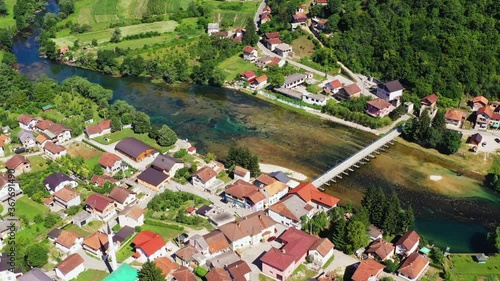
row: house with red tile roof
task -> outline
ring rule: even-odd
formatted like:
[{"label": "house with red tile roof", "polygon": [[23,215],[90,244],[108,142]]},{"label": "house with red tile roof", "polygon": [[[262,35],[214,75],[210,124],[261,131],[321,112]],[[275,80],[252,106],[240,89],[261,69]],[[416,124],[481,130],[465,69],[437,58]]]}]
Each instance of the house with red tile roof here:
[{"label": "house with red tile roof", "polygon": [[44,153],[48,156],[53,160],[64,156],[67,155],[67,151],[65,147],[54,143],[51,141],[46,141],[44,146],[43,147]]},{"label": "house with red tile roof", "polygon": [[128,206],[124,209],[118,214],[118,220],[121,227],[123,227],[127,226],[135,228],[136,226],[140,226],[144,224],[144,210],[137,205],[131,205],[133,206]]},{"label": "house with red tile roof", "polygon": [[266,40],[266,47],[272,51],[274,51],[275,47],[283,43],[279,38],[271,38]]},{"label": "house with red tile roof", "polygon": [[403,235],[395,244],[396,250],[395,248],[395,253],[399,255],[407,256],[416,251],[418,248],[420,237],[416,231],[408,231],[403,234]]},{"label": "house with red tile roof", "polygon": [[375,281],[379,279],[385,266],[371,259],[367,259],[362,261],[357,265],[355,272],[351,278],[354,281]]},{"label": "house with red tile roof", "polygon": [[144,262],[148,260],[153,261],[159,257],[164,257],[168,255],[165,248],[166,244],[162,237],[158,234],[151,231],[145,230],[147,231],[141,231],[135,238],[132,243],[133,243],[135,250],[133,257],[137,259],[142,262]]},{"label": "house with red tile roof", "polygon": [[267,74],[266,76],[265,74],[257,77],[256,77],[252,85],[255,89],[261,89],[267,84],[268,80]]},{"label": "house with red tile roof", "polygon": [[445,113],[445,120],[447,124],[449,124],[453,125],[457,127],[460,127],[465,120],[465,118],[464,113],[459,110],[455,109],[447,109]]},{"label": "house with red tile roof", "polygon": [[328,4],[328,0],[315,0],[315,5],[322,5],[324,6]]},{"label": "house with red tile roof", "polygon": [[54,242],[56,246],[57,249],[60,250],[65,253],[73,253],[80,249],[81,249],[84,238],[78,233],[72,230],[61,230],[61,232],[55,240]]},{"label": "house with red tile roof", "polygon": [[256,60],[258,55],[257,50],[250,46],[245,46],[243,49],[243,55],[244,59],[248,61],[253,62]]},{"label": "house with red tile roof", "polygon": [[94,193],[89,196],[85,202],[87,211],[93,214],[94,218],[100,220],[107,221],[111,219],[116,213],[116,208],[113,200],[101,194],[97,193]]},{"label": "house with red tile roof", "polygon": [[77,253],[70,255],[58,264],[55,268],[55,273],[57,277],[61,280],[67,281],[78,278],[76,277],[85,270],[84,265],[84,261],[82,257]]},{"label": "house with red tile roof", "polygon": [[406,258],[398,270],[398,276],[410,281],[415,281],[419,279],[424,273],[429,266],[430,262],[428,258],[420,254],[415,252],[410,255]]},{"label": "house with red tile roof", "polygon": [[81,204],[80,194],[74,189],[66,186],[61,189],[53,194],[54,198],[54,202],[60,206],[66,209],[73,206],[77,206]]},{"label": "house with red tile roof", "polygon": [[104,120],[100,122],[97,124],[89,126],[85,128],[85,133],[87,137],[92,139],[93,138],[107,134],[111,133],[111,121],[109,118],[108,120]]},{"label": "house with red tile roof", "polygon": [[211,270],[205,275],[205,277],[206,281],[233,281],[228,271],[227,271],[223,268],[215,268]]},{"label": "house with red tile roof", "polygon": [[103,167],[105,174],[112,175],[119,171],[121,169],[122,165],[122,161],[120,157],[115,154],[107,152],[104,152],[102,156],[99,158],[98,163]]},{"label": "house with red tile roof", "polygon": [[388,259],[392,259],[395,253],[395,247],[393,244],[382,239],[377,239],[371,243],[366,251],[369,255],[382,261],[384,261]]},{"label": "house with red tile roof", "polygon": [[340,199],[336,198],[317,189],[313,184],[309,183],[303,183],[289,191],[289,193],[300,197],[305,202],[309,204],[318,210],[328,211],[332,208],[336,207]]},{"label": "house with red tile roof", "polygon": [[489,102],[488,99],[483,96],[479,96],[472,98],[469,102],[473,111],[476,111],[481,108],[487,106]]},{"label": "house with red tile roof", "polygon": [[241,79],[250,83],[252,83],[256,77],[256,75],[254,71],[248,71],[241,73]]},{"label": "house with red tile roof", "polygon": [[304,262],[307,256],[311,256],[315,262],[317,262],[321,267],[333,254],[333,244],[328,239],[316,237],[294,228],[288,228],[276,241],[283,243],[281,249],[272,248],[259,259],[262,263],[262,272],[267,275],[279,280],[286,280],[300,264]]},{"label": "house with red tile roof", "polygon": [[280,223],[288,227],[294,227],[298,229],[302,229],[302,224],[301,218],[305,216],[311,219],[314,214],[314,207],[313,207],[301,199],[300,197],[291,195],[287,195],[286,197],[274,204],[269,207],[268,212],[269,216],[275,221]]},{"label": "house with red tile roof", "polygon": [[366,111],[367,114],[373,117],[378,117],[382,118],[389,115],[394,109],[394,106],[393,106],[388,102],[383,99],[379,98],[373,100],[371,100],[367,102],[367,106]]},{"label": "house with red tile roof", "polygon": [[438,97],[435,93],[433,93],[421,99],[421,107],[435,108],[437,103]]},{"label": "house with red tile roof", "polygon": [[326,83],[323,87],[323,91],[328,94],[335,94],[339,92],[339,91],[342,87],[342,83],[337,79]]},{"label": "house with red tile roof", "polygon": [[234,281],[243,281],[250,280],[250,276],[251,270],[249,266],[245,261],[241,260],[238,261],[230,264],[225,268],[230,274]]},{"label": "house with red tile roof", "polygon": [[28,159],[24,156],[20,155],[16,155],[12,157],[5,163],[5,167],[9,170],[14,170],[14,175],[18,175],[24,172],[29,172],[31,171],[31,167],[29,159]]},{"label": "house with red tile roof", "polygon": [[246,182],[249,182],[250,180],[250,171],[240,166],[236,166],[233,171],[234,180],[242,180]]},{"label": "house with red tile roof", "polygon": [[[109,244],[108,235],[100,231],[96,231],[89,236],[83,240],[83,249],[89,253],[95,256],[99,257],[108,251]],[[119,243],[115,243],[115,247],[119,248]]]},{"label": "house with red tile roof", "polygon": [[173,261],[167,257],[159,257],[154,260],[154,262],[161,271],[166,278],[166,280],[172,280],[173,276],[171,275],[175,270],[180,268],[181,266]]},{"label": "house with red tile roof", "polygon": [[475,124],[474,129],[479,129],[486,130],[490,127],[497,129],[500,127],[500,113],[495,112],[492,107],[488,106],[483,106],[485,107],[479,108],[476,112],[476,120]]},{"label": "house with red tile roof", "polygon": [[22,114],[18,116],[17,120],[21,129],[30,131],[34,129],[35,126],[38,121],[38,119],[26,114]]},{"label": "house with red tile roof", "polygon": [[266,197],[257,187],[245,181],[238,179],[237,181],[224,190],[224,197],[225,201],[236,206],[254,211],[259,211],[264,209],[264,204]]},{"label": "house with red tile roof", "polygon": [[134,192],[126,188],[117,186],[112,189],[108,197],[114,200],[117,210],[120,211],[124,209],[126,207],[136,202],[137,198],[137,194]]},{"label": "house with red tile roof", "polygon": [[175,281],[196,281],[198,280],[195,276],[190,269],[184,266],[181,266],[181,268],[177,269],[172,273],[173,279]]},{"label": "house with red tile roof", "polygon": [[107,175],[95,175],[91,178],[90,183],[92,184],[99,187],[104,187],[105,183],[108,182],[111,184],[114,184],[119,182],[119,180]]},{"label": "house with red tile roof", "polygon": [[340,91],[343,95],[343,97],[347,99],[352,98],[356,98],[361,96],[361,90],[357,84],[355,83],[345,86],[344,87],[342,91]]},{"label": "house with red tile roof", "polygon": [[205,166],[200,169],[194,173],[192,175],[192,183],[195,187],[199,187],[208,191],[212,193],[215,192],[216,189],[218,185],[218,181],[216,178],[217,174],[213,169],[208,166]]}]

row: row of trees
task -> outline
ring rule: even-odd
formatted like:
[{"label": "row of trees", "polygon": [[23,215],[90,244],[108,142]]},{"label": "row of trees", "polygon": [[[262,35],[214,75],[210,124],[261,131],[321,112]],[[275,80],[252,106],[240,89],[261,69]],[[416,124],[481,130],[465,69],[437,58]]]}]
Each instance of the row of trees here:
[{"label": "row of trees", "polygon": [[453,154],[459,150],[461,143],[461,136],[458,132],[446,129],[446,124],[444,116],[444,111],[439,110],[432,120],[428,111],[424,110],[421,115],[408,121],[402,128],[402,137],[409,141],[417,143],[426,148],[434,148],[444,154]]}]

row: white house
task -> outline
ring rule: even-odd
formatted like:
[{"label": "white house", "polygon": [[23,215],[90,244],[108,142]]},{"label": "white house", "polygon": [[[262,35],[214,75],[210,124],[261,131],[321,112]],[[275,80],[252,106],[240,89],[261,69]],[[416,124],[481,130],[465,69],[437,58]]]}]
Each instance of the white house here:
[{"label": "white house", "polygon": [[335,94],[339,92],[339,91],[342,87],[342,83],[337,79],[332,81],[331,81],[325,84],[323,88],[323,90],[327,93],[331,94]]},{"label": "white house", "polygon": [[236,166],[233,171],[234,176],[234,180],[236,180],[240,179],[246,182],[249,182],[250,180],[250,171],[249,171],[246,169],[239,166]]},{"label": "white house", "polygon": [[17,119],[20,128],[24,130],[33,130],[33,129],[36,124],[38,120],[35,118],[25,114],[21,114]]},{"label": "white house", "polygon": [[136,202],[137,198],[136,193],[126,188],[120,187],[114,187],[111,191],[109,195],[109,197],[115,201],[116,209],[119,211],[123,210],[126,207],[132,204],[132,203]]},{"label": "white house", "polygon": [[73,206],[77,206],[81,204],[80,194],[75,190],[69,187],[66,186],[54,193],[54,202],[62,207],[67,209],[68,208]]},{"label": "white house", "polygon": [[410,255],[406,258],[398,270],[398,276],[410,281],[415,281],[419,279],[424,273],[429,266],[430,262],[428,258],[425,256],[415,252]]},{"label": "white house", "polygon": [[275,180],[275,181],[260,188],[264,193],[266,196],[266,203],[265,201],[266,206],[270,206],[276,203],[288,193],[289,189],[287,185],[279,181]]},{"label": "white house", "polygon": [[114,154],[109,152],[105,152],[99,159],[98,162],[103,168],[105,172],[105,174],[112,175],[119,171],[122,167],[122,161],[120,157]]},{"label": "white house", "polygon": [[111,133],[111,121],[109,118],[108,120],[104,120],[100,122],[97,124],[86,127],[85,132],[88,138],[93,138],[107,134]]},{"label": "white house", "polygon": [[280,56],[285,58],[289,56],[289,55],[292,51],[292,46],[289,46],[291,45],[285,43],[281,43],[276,46],[275,45],[274,52]]},{"label": "white house", "polygon": [[264,209],[264,205],[266,197],[264,193],[260,191],[257,187],[241,179],[237,179],[234,184],[233,184],[224,191],[224,197],[225,201],[236,206],[254,211],[259,211]]},{"label": "white house", "polygon": [[31,148],[36,146],[35,137],[34,137],[32,132],[24,129],[23,129],[18,133],[18,137],[24,148]]},{"label": "white house", "polygon": [[61,232],[55,241],[56,248],[65,253],[73,253],[77,251],[82,248],[83,238],[82,236],[74,231],[70,230],[62,230]]},{"label": "white house", "polygon": [[325,95],[319,94],[312,94],[310,93],[306,95],[302,95],[302,100],[307,103],[315,105],[324,106],[325,106],[327,101],[327,97]]},{"label": "white house", "polygon": [[44,153],[48,156],[53,160],[64,156],[67,155],[67,151],[65,147],[56,144],[51,141],[46,141],[44,146],[43,147]]},{"label": "white house", "polygon": [[1,174],[3,175],[0,175],[0,202],[4,202],[8,200],[10,196],[9,193],[14,192],[16,196],[23,193],[18,182],[14,180],[15,181],[10,181],[9,176],[5,174]]},{"label": "white house", "polygon": [[220,31],[219,27],[219,23],[209,23],[207,29],[207,33],[209,36]]},{"label": "white house", "polygon": [[258,244],[262,239],[266,239],[271,236],[276,235],[275,230],[276,222],[262,211],[259,211],[251,214],[236,221],[228,223],[219,227],[219,230],[222,231],[230,243],[231,249],[234,251],[248,247],[251,245]]},{"label": "white house", "polygon": [[53,142],[62,143],[71,139],[71,130],[63,125],[59,124],[54,124],[44,131],[44,133],[50,137]]},{"label": "white house", "polygon": [[68,176],[63,173],[54,173],[45,178],[43,182],[44,185],[51,194],[53,194],[58,191],[67,186],[74,188],[79,184],[74,180]]},{"label": "white house", "polygon": [[5,156],[4,146],[4,142],[0,140],[0,155],[1,157]]},{"label": "white house", "polygon": [[78,254],[76,253],[69,256],[56,266],[54,270],[57,277],[62,280],[67,281],[77,278],[79,274],[85,270],[84,265],[84,259]]},{"label": "white house", "polygon": [[134,206],[129,206],[127,207],[122,211],[118,214],[118,221],[121,227],[127,226],[135,228],[136,226],[140,226],[144,224],[144,210],[135,204]]},{"label": "white house", "polygon": [[246,61],[254,62],[257,58],[258,55],[257,50],[250,46],[245,46],[243,49],[243,56]]},{"label": "white house", "polygon": [[309,250],[309,254],[316,263],[322,266],[333,256],[333,253],[334,245],[329,239],[325,238],[319,238],[313,245]]},{"label": "white house", "polygon": [[290,75],[286,77],[285,76],[285,80],[281,87],[284,88],[293,88],[302,84],[308,79],[311,79],[313,74],[307,73],[304,74],[298,73]]},{"label": "white house", "polygon": [[380,85],[377,89],[376,95],[380,98],[392,104],[393,106],[397,107],[400,105],[402,94],[403,96],[403,90],[404,88],[398,80],[394,80]]},{"label": "white house", "polygon": [[207,166],[204,166],[193,174],[192,177],[192,184],[196,187],[197,187],[208,190],[212,192],[214,192],[213,187],[216,182],[216,172],[211,168]]},{"label": "white house", "polygon": [[133,257],[137,259],[141,262],[145,262],[149,259],[150,261],[154,261],[157,257],[165,257],[168,255],[166,249],[166,244],[163,239],[160,235],[151,231],[146,230],[141,232],[137,235],[133,241],[135,248],[136,252],[134,253]]},{"label": "white house", "polygon": [[268,78],[266,74],[259,76],[254,79],[253,84],[252,83],[253,88],[257,89],[261,89],[267,84],[268,80]]},{"label": "white house", "polygon": [[269,216],[275,221],[287,227],[293,227],[297,229],[302,229],[301,218],[305,216],[311,219],[314,214],[314,208],[296,196],[290,195],[273,205],[269,207],[268,212]]},{"label": "white house", "polygon": [[395,244],[396,249],[395,250],[396,254],[400,255],[407,256],[411,254],[417,250],[419,244],[420,238],[420,236],[414,231],[408,231],[403,234],[403,235]]}]

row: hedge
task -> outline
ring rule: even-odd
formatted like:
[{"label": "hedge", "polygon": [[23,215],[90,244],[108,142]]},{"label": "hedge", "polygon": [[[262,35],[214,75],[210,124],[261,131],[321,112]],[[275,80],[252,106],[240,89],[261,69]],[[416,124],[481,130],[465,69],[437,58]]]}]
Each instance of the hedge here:
[{"label": "hedge", "polygon": [[156,226],[164,227],[176,230],[183,231],[184,231],[184,227],[182,226],[171,224],[164,223],[148,219],[145,219],[144,223],[149,225]]}]

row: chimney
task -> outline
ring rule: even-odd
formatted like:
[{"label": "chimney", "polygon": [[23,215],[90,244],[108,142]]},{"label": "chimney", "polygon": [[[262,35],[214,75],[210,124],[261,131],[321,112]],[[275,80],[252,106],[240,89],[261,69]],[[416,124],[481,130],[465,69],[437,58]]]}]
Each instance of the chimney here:
[{"label": "chimney", "polygon": [[282,253],[286,254],[286,250],[284,249],[282,249]]},{"label": "chimney", "polygon": [[237,226],[240,227],[240,223],[238,221]]}]

